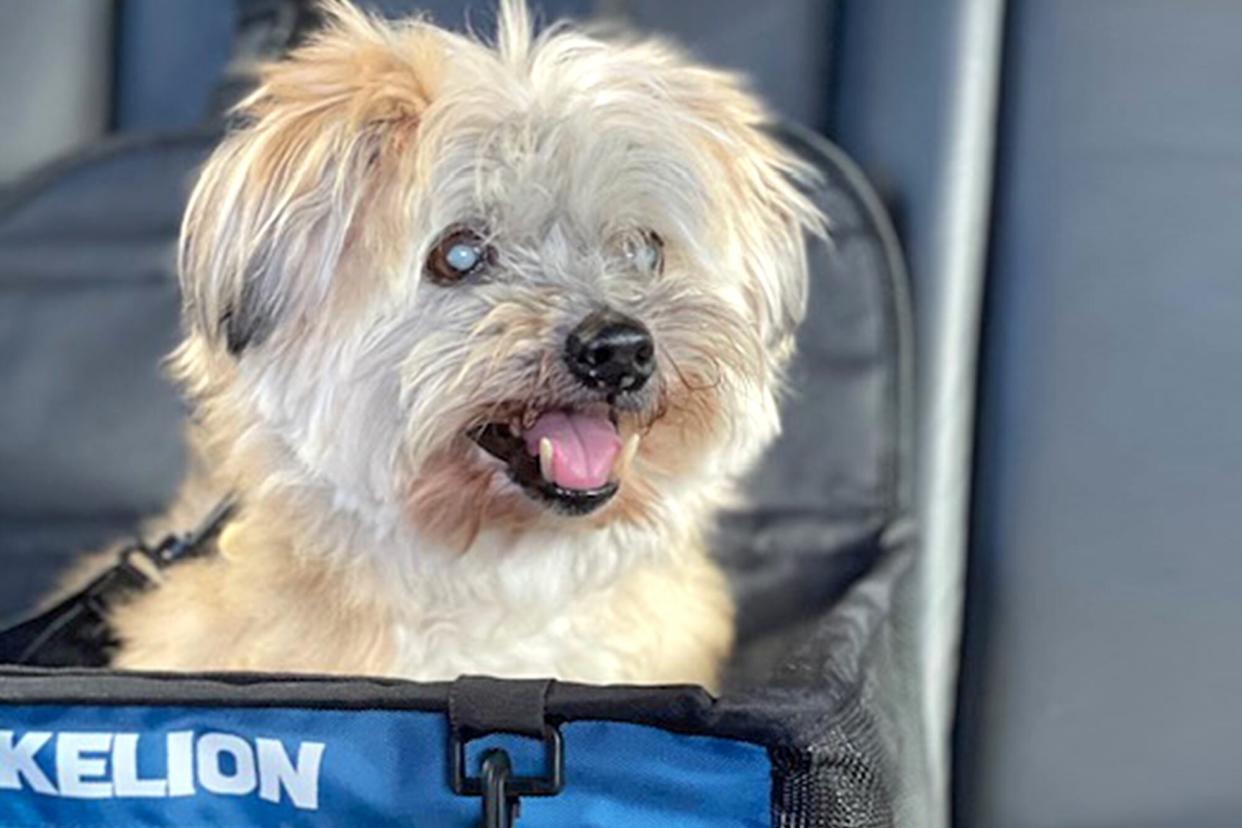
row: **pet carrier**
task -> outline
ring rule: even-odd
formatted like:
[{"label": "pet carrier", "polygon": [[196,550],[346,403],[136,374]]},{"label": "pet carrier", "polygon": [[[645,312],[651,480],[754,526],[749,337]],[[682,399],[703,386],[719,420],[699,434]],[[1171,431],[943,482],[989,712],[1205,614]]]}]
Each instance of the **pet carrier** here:
[{"label": "pet carrier", "polygon": [[[751,508],[723,520],[715,547],[733,579],[740,607],[739,645],[719,699],[694,688],[589,687],[557,683],[466,678],[445,686],[385,680],[246,675],[126,675],[75,667],[62,648],[32,655],[35,666],[8,666],[0,680],[0,810],[6,825],[233,824],[354,824],[400,820],[429,825],[471,824],[489,787],[479,776],[479,750],[489,744],[513,762],[507,788],[525,824],[893,825],[911,801],[908,764],[919,749],[913,699],[904,681],[911,656],[894,610],[913,551],[908,515],[908,337],[901,257],[875,197],[847,159],[821,139],[791,128],[786,138],[824,174],[815,198],[832,220],[832,243],[814,245],[811,305],[792,376],[784,435],[755,477]],[[0,261],[22,317],[10,320],[28,348],[66,348],[66,372],[17,391],[43,403],[56,385],[92,381],[92,341],[106,341],[101,330],[65,330],[56,317],[71,302],[94,302],[98,324],[150,363],[171,340],[176,297],[170,254],[182,186],[213,137],[198,135],[120,143],[42,175],[11,198],[0,227]],[[123,468],[127,443],[93,446],[67,420],[53,463]],[[145,373],[112,379],[127,407],[145,399]],[[40,488],[51,476],[28,487],[30,498],[63,496]],[[512,735],[497,749],[493,734]]]},{"label": "pet carrier", "polygon": [[[0,823],[6,826],[478,824],[495,825],[759,825],[847,827],[921,824],[923,744],[916,693],[908,575],[916,548],[910,520],[910,336],[902,257],[879,201],[852,163],[823,139],[791,126],[782,137],[823,174],[813,194],[832,222],[831,242],[813,244],[811,304],[792,371],[783,436],[754,476],[749,507],[722,520],[713,546],[732,580],[739,606],[739,642],[718,698],[696,687],[622,687],[468,677],[442,685],[383,679],[246,674],[127,674],[83,664],[81,647],[9,645],[0,672]],[[137,453],[176,450],[176,397],[158,381],[155,364],[173,344],[178,304],[171,251],[189,179],[218,135],[208,131],[117,140],[44,171],[7,193],[0,207],[0,339],[5,343],[7,400],[1,414],[0,453],[26,453],[35,437],[16,426],[32,419],[13,405],[40,410],[43,466],[3,486],[17,500],[3,505],[48,513],[81,497],[103,505],[94,523],[8,536],[10,567],[35,566],[44,548],[72,548],[110,528],[134,496],[154,509],[173,481],[146,476],[128,462]],[[90,602],[78,605],[69,627],[92,635]],[[70,398],[93,406],[85,418]]]}]

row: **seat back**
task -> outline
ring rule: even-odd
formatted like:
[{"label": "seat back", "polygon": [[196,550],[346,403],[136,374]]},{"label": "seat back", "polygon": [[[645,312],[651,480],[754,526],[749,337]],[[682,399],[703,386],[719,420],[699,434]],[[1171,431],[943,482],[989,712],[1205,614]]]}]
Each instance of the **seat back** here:
[{"label": "seat back", "polygon": [[979,444],[958,750],[958,825],[1066,828],[1191,825],[1213,828],[1242,824],[1242,725],[1241,602],[1242,404],[1242,113],[1235,88],[1242,73],[1242,6],[1229,3],[1025,2],[1010,3],[1006,92],[998,166],[997,210],[983,352]]},{"label": "seat back", "polygon": [[159,364],[176,342],[179,298],[173,263],[181,209],[196,167],[215,139],[213,132],[117,139],[47,169],[24,183],[0,204],[0,381],[6,401],[0,407],[0,543],[8,570],[21,576],[0,580],[0,609],[11,612],[35,601],[69,557],[130,530],[141,515],[158,510],[176,485],[182,463],[181,406],[172,387],[161,377]]}]

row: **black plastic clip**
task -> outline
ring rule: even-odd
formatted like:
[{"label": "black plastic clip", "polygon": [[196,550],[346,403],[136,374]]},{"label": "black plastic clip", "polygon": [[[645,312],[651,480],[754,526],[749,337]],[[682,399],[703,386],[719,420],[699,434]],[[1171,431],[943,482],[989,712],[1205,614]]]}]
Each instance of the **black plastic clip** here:
[{"label": "black plastic clip", "polygon": [[[559,730],[550,725],[545,727],[544,744],[545,773],[541,776],[517,776],[510,774],[507,779],[507,790],[510,797],[530,796],[539,797],[554,796],[562,791],[564,776],[563,740]],[[481,796],[486,793],[485,776],[470,776],[467,771],[466,745],[472,740],[455,731],[450,734],[451,745],[450,764],[452,791],[461,796]],[[499,753],[505,755],[507,761],[507,753],[501,749],[491,749],[485,753],[484,757]]]},{"label": "black plastic clip", "polygon": [[506,750],[499,748],[488,749],[482,756],[479,776],[470,776],[467,771],[466,745],[471,740],[454,731],[451,735],[451,787],[456,794],[464,796],[477,796],[482,798],[482,828],[510,828],[516,823],[520,805],[520,797],[543,797],[557,795],[562,790],[564,775],[563,742],[560,731],[548,725],[545,729],[544,743],[545,773],[541,776],[517,776],[512,773],[512,763]]}]

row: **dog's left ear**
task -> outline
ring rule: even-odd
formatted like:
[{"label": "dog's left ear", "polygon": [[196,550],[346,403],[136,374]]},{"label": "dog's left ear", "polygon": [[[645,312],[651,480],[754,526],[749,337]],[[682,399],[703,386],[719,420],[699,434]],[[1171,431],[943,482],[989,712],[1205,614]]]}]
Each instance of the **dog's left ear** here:
[{"label": "dog's left ear", "polygon": [[345,247],[357,240],[357,219],[363,206],[382,196],[396,164],[408,164],[420,117],[434,96],[444,52],[442,32],[424,23],[389,24],[373,19],[341,0],[323,3],[327,26],[283,60],[262,68],[259,87],[236,107],[242,126],[227,136],[206,164],[193,191],[182,227],[179,260],[186,322],[191,331],[234,355],[264,342],[286,318],[321,305]]},{"label": "dog's left ear", "polygon": [[730,223],[726,236],[741,247],[748,278],[745,286],[762,340],[778,367],[792,351],[794,332],[805,315],[808,281],[805,233],[826,236],[826,221],[820,211],[804,193],[805,187],[816,180],[818,174],[779,142],[772,133],[769,114],[738,76],[685,63],[676,73],[670,92],[699,119],[702,150],[712,156],[719,174],[713,181],[722,188],[721,199],[731,207],[721,212]]}]

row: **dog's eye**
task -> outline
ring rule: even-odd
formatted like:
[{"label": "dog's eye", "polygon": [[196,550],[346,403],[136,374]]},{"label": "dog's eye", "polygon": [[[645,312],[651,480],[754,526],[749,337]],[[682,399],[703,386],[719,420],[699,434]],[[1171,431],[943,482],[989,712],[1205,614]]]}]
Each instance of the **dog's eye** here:
[{"label": "dog's eye", "polygon": [[659,274],[663,269],[663,239],[653,231],[644,230],[636,233],[628,234],[623,241],[622,250],[627,261],[634,267],[645,272]]},{"label": "dog's eye", "polygon": [[443,285],[452,284],[482,268],[494,258],[494,251],[475,230],[467,228],[458,228],[448,232],[438,241],[429,254],[425,268],[427,275],[433,283]]}]

